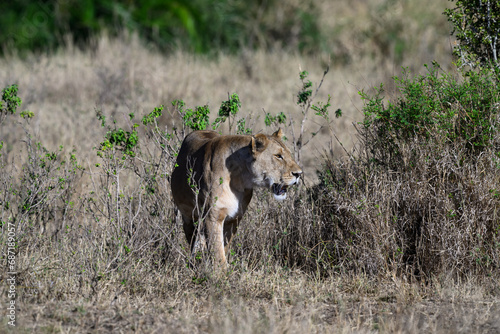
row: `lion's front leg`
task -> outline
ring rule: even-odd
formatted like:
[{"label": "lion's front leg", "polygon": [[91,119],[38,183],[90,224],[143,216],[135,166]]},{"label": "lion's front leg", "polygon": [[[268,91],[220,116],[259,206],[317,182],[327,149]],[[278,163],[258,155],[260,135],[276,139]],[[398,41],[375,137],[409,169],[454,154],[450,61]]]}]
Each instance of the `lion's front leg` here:
[{"label": "lion's front leg", "polygon": [[209,242],[209,247],[215,259],[215,264],[219,266],[223,269],[227,269],[227,265],[225,252],[224,247],[223,225],[227,214],[225,210],[221,209],[219,210],[213,209],[209,214],[206,220],[206,226],[208,234]]}]

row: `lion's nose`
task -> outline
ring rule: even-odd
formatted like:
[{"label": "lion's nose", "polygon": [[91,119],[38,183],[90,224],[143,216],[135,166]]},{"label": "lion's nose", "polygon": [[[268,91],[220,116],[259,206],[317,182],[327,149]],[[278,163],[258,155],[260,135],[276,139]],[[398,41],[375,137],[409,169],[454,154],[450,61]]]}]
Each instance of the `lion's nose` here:
[{"label": "lion's nose", "polygon": [[296,177],[297,179],[300,178],[300,177],[302,173],[302,171],[294,171],[296,172],[292,172],[292,175]]}]

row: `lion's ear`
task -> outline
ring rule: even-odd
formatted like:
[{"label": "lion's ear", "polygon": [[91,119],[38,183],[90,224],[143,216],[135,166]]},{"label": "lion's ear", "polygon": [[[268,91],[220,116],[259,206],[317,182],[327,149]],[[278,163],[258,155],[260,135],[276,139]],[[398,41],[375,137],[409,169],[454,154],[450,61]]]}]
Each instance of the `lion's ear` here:
[{"label": "lion's ear", "polygon": [[258,134],[254,136],[252,136],[251,147],[253,155],[254,154],[258,152],[262,152],[267,146],[269,142],[269,140],[266,135],[262,134]]},{"label": "lion's ear", "polygon": [[280,128],[271,136],[277,137],[275,138],[281,139],[283,136],[283,132],[281,128]]}]

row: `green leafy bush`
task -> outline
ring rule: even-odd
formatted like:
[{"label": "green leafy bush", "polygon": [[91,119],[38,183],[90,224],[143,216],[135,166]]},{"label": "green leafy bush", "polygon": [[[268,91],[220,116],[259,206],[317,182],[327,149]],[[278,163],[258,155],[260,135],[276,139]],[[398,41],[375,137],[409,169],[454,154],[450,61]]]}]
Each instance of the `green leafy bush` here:
[{"label": "green leafy bush", "polygon": [[[218,115],[214,122],[212,123],[212,127],[214,130],[216,129],[229,118],[233,117],[233,121],[236,115],[241,107],[241,103],[239,97],[235,92],[225,101],[223,101],[219,110]],[[229,119],[230,123],[230,129],[231,127],[231,122]]]},{"label": "green leafy bush", "polygon": [[21,99],[17,96],[18,89],[17,85],[12,85],[12,86],[4,88],[2,91],[2,101],[0,101],[0,109],[2,114],[6,113],[15,114],[15,113],[17,109],[21,104],[22,103]]},{"label": "green leafy bush", "polygon": [[365,118],[358,130],[360,141],[356,154],[352,154],[348,160],[327,159],[319,172],[320,184],[311,189],[311,197],[316,205],[322,208],[317,231],[312,237],[312,243],[321,249],[317,253],[324,254],[321,264],[323,268],[342,267],[376,274],[383,268],[389,268],[395,272],[425,280],[445,272],[460,276],[469,274],[490,275],[499,269],[500,249],[498,208],[500,203],[497,193],[500,147],[500,91],[497,71],[487,67],[463,73],[462,77],[449,73],[443,73],[435,63],[426,74],[413,76],[407,71],[400,77],[394,77],[398,91],[392,98],[386,99],[382,85],[371,95],[363,92]]},{"label": "green leafy bush", "polygon": [[[8,116],[13,115],[17,112],[18,107],[20,107],[22,103],[21,98],[17,96],[18,90],[18,86],[15,84],[10,86],[6,87],[2,90],[2,98],[0,101],[0,126],[5,121]],[[24,119],[29,119],[33,117],[34,113],[30,111],[26,110],[18,114]],[[0,158],[2,155],[1,150],[2,150],[4,142],[0,139]],[[5,138],[0,138],[1,139]]]},{"label": "green leafy bush", "polygon": [[183,125],[193,130],[204,130],[208,127],[209,123],[209,119],[210,111],[208,106],[198,106],[193,109],[184,109],[185,103],[181,100],[176,100],[171,103],[178,109],[178,113],[182,116]]},{"label": "green leafy bush", "polygon": [[[138,144],[139,137],[136,129],[140,124],[133,124],[131,131],[127,131],[122,128],[117,127],[116,122],[113,122],[114,128],[106,124],[106,118],[99,109],[97,111],[97,117],[101,122],[101,126],[107,128],[107,132],[104,141],[101,142],[98,149],[98,155],[102,157],[102,154],[115,155],[116,151],[121,151],[123,154],[122,158],[125,159],[127,156],[132,157],[136,156],[135,149]],[[129,116],[133,119],[133,115]]]},{"label": "green leafy bush", "polygon": [[[73,206],[74,202],[72,200],[76,185],[80,180],[84,170],[77,160],[75,149],[66,154],[62,145],[54,152],[48,149],[40,142],[35,141],[28,129],[26,120],[33,117],[35,113],[28,111],[22,111],[19,116],[25,120],[18,123],[26,135],[23,141],[25,145],[25,150],[18,153],[24,153],[21,168],[17,169],[13,161],[0,160],[0,186],[2,190],[0,198],[0,215],[1,227],[7,221],[18,231],[16,248],[21,249],[33,235],[41,234],[48,230],[56,234],[63,229],[63,223],[69,216],[68,208]],[[8,116],[15,114],[22,101],[18,94],[18,85],[12,85],[2,90],[2,101],[0,101],[0,127]],[[3,141],[0,141],[0,151],[3,146]]]},{"label": "green leafy bush", "polygon": [[16,113],[17,109],[22,103],[21,99],[17,95],[18,89],[17,85],[12,85],[7,87],[2,90],[2,99],[0,102],[0,124],[5,120],[8,115],[12,115]]},{"label": "green leafy bush", "polygon": [[491,64],[498,66],[500,47],[498,40],[500,33],[500,3],[496,1],[462,0],[456,0],[456,7],[443,11],[447,16],[449,21],[453,23],[453,30],[459,42],[455,47],[454,53],[459,59],[459,65],[468,65],[473,67],[477,64],[489,66]]},{"label": "green leafy bush", "polygon": [[479,154],[484,148],[490,146],[492,137],[497,130],[497,119],[500,112],[498,105],[500,101],[500,88],[498,84],[498,74],[494,71],[485,68],[477,72],[471,71],[465,73],[463,78],[449,73],[443,73],[435,63],[433,67],[427,67],[429,73],[412,77],[405,71],[401,77],[393,77],[398,89],[396,96],[387,102],[384,101],[384,92],[383,85],[376,89],[372,96],[363,91],[360,94],[365,103],[364,110],[365,117],[363,123],[364,129],[372,131],[374,136],[367,144],[380,162],[389,163],[390,157],[398,156],[398,147],[400,143],[411,141],[415,139],[421,140],[423,144],[437,140],[444,140],[443,144],[455,142],[463,143],[468,149],[472,156]]}]

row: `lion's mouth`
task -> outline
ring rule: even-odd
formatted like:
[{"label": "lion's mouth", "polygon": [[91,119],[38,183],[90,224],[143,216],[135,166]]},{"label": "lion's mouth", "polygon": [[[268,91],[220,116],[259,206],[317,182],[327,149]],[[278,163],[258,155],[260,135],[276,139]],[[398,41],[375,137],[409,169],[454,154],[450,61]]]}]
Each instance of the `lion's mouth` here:
[{"label": "lion's mouth", "polygon": [[284,199],[286,196],[287,191],[288,187],[289,186],[281,184],[275,183],[272,185],[272,189],[274,196],[278,199]]}]

